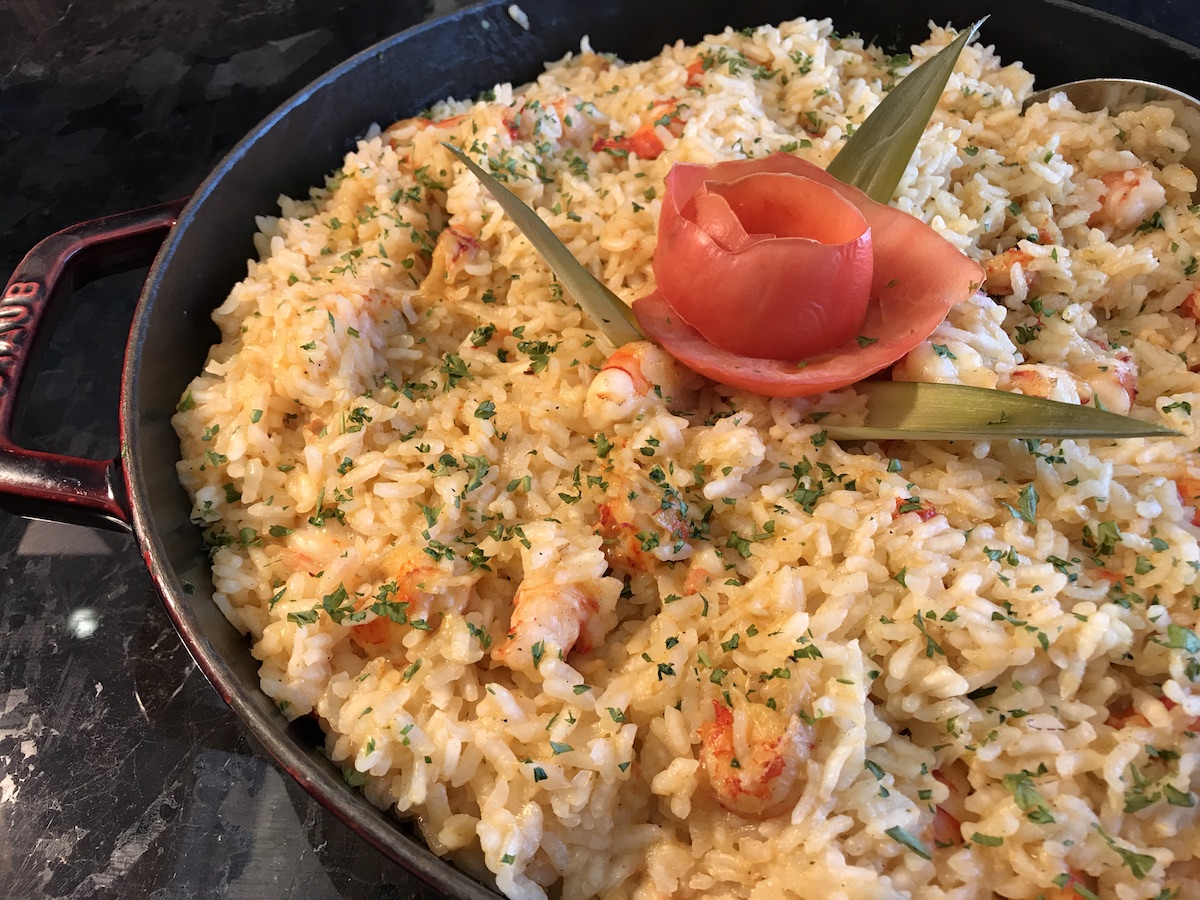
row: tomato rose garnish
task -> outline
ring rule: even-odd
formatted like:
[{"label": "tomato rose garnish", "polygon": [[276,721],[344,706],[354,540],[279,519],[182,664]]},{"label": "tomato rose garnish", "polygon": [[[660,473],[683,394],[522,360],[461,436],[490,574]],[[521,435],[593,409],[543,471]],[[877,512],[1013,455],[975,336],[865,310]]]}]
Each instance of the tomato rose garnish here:
[{"label": "tomato rose garnish", "polygon": [[956,303],[968,297],[982,283],[982,269],[917,218],[878,202],[801,159],[782,153],[759,159],[705,165],[677,164],[668,175],[654,260],[658,290],[633,304],[640,327],[684,364],[716,381],[773,396],[806,396],[850,385],[890,365],[928,336]]}]

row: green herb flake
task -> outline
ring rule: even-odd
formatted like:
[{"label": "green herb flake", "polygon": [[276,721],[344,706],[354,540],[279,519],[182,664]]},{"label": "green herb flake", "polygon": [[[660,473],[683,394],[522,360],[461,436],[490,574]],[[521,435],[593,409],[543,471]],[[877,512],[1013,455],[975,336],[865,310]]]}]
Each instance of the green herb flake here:
[{"label": "green herb flake", "polygon": [[1195,807],[1196,803],[1195,797],[1192,793],[1183,791],[1169,784],[1163,784],[1163,792],[1168,804],[1178,807],[1190,808]]},{"label": "green herb flake", "polygon": [[1034,485],[1030,484],[1021,490],[1017,509],[1005,504],[1014,517],[1031,524],[1035,525],[1037,508],[1039,497]]},{"label": "green herb flake", "polygon": [[894,840],[912,851],[922,858],[928,860],[932,860],[932,855],[926,845],[903,828],[899,826],[893,826],[885,830],[885,834]]},{"label": "green herb flake", "polygon": [[1015,804],[1024,812],[1029,820],[1039,824],[1048,824],[1056,821],[1047,803],[1034,786],[1031,776],[1026,771],[1021,773],[1005,775],[1002,780],[1004,787],[1013,794]]},{"label": "green herb flake", "polygon": [[1113,838],[1109,835],[1098,825],[1092,825],[1115,853],[1121,858],[1122,864],[1129,868],[1134,877],[1140,880],[1144,879],[1157,862],[1155,858],[1147,854],[1141,854],[1117,844]]}]

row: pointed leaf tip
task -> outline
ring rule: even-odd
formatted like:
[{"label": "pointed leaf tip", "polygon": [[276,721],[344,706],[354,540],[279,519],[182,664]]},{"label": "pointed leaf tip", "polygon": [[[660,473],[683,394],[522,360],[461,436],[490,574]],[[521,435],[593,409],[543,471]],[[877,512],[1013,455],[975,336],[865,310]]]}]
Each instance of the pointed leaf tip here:
[{"label": "pointed leaf tip", "polygon": [[987,440],[996,438],[1095,439],[1177,436],[1180,432],[1155,424],[1091,407],[1054,401],[998,390],[961,385],[911,382],[863,381],[848,389],[867,397],[867,413],[863,424],[822,424],[823,430],[835,440]]},{"label": "pointed leaf tip", "polygon": [[559,280],[610,341],[618,347],[630,342],[644,339],[630,308],[581,264],[536,212],[496,179],[487,173],[460,149],[447,142],[441,144],[465,165],[483,184],[534,247],[550,266]]},{"label": "pointed leaf tip", "polygon": [[964,47],[971,41],[988,17],[984,17],[959,34],[955,40],[900,81],[850,137],[826,170],[843,182],[858,188],[880,203],[889,203],[936,108],[946,84]]}]

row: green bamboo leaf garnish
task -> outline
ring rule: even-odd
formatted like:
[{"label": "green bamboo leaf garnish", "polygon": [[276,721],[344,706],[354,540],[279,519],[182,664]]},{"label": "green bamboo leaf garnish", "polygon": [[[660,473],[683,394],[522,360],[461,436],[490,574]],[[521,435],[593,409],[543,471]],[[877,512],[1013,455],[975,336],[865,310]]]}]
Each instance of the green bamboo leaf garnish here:
[{"label": "green bamboo leaf garnish", "polygon": [[975,440],[991,438],[1057,439],[1120,438],[1178,435],[1169,428],[1096,408],[983,388],[950,384],[880,381],[863,381],[848,389],[867,397],[866,421],[863,425],[821,424],[828,436],[837,440]]},{"label": "green bamboo leaf garnish", "polygon": [[554,271],[557,278],[613,344],[618,347],[630,342],[644,339],[630,307],[590,273],[571,253],[550,228],[534,211],[496,179],[487,173],[458,148],[446,142],[442,142],[483,184]]},{"label": "green bamboo leaf garnish", "polygon": [[863,191],[877,202],[888,204],[935,110],[960,54],[986,20],[986,16],[958,35],[954,41],[902,79],[854,132],[827,168],[829,174]]}]

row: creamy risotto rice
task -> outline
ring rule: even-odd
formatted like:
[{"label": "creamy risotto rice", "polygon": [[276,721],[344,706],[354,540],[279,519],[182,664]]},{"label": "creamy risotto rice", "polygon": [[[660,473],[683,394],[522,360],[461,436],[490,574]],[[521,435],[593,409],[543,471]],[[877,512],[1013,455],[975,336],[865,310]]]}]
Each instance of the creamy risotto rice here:
[{"label": "creamy risotto rice", "polygon": [[652,345],[627,347],[645,381],[605,364],[613,351],[498,206],[438,142],[459,144],[540,212],[576,256],[627,302],[648,293],[664,179],[671,165],[789,152],[824,166],[890,87],[954,36],[935,26],[927,43],[890,56],[824,21],[802,20],[667,47],[653,60],[627,64],[584,48],[524,87],[500,85],[476,102],[452,101],[363,138],[324,185],[260,222],[259,258],[214,315],[223,337],[179,405],[180,474],[211,547],[217,604],[250,641],[265,691],[289,717],[314,716],[327,734],[327,754],[374,803],[416,820],[431,848],[491,877],[509,897],[1200,897],[1200,670],[1197,434],[1200,217],[1188,206],[1197,176],[1178,163],[1188,142],[1164,107],[1112,116],[1077,112],[1061,97],[1019,114],[1033,76],[977,43],[965,50],[894,201],[986,266],[986,291],[958,305],[931,339],[898,364],[893,377],[960,382],[1099,405],[1180,430],[1178,439],[837,444],[821,428],[860,407],[851,390],[800,401],[763,398],[692,377]]}]

